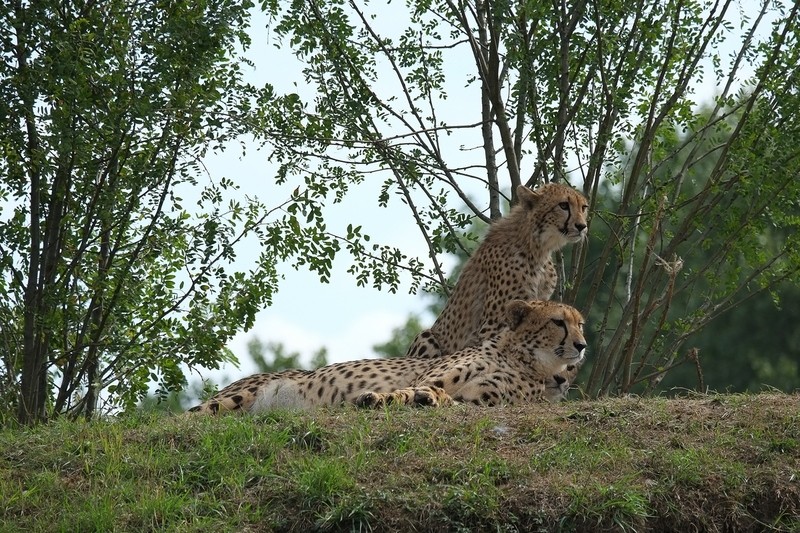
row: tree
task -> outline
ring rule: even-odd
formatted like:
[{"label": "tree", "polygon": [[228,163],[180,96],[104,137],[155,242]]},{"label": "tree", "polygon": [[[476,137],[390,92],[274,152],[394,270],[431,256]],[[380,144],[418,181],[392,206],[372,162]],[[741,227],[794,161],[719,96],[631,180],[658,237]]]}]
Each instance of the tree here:
[{"label": "tree", "polygon": [[[756,228],[749,236],[744,233],[736,236],[738,249],[725,250],[732,242],[729,237],[746,228],[731,226],[728,232],[704,229],[720,225],[712,219],[696,219],[697,237],[695,248],[671,264],[656,256],[656,264],[667,270],[674,269],[689,273],[690,286],[675,285],[665,294],[667,301],[659,320],[642,321],[640,333],[650,339],[650,350],[671,337],[686,339],[685,353],[669,352],[669,356],[652,364],[639,364],[632,370],[631,379],[639,390],[649,391],[691,386],[756,390],[769,381],[759,381],[757,367],[768,368],[788,355],[785,344],[776,340],[770,350],[764,351],[763,336],[773,334],[782,335],[777,325],[783,320],[774,306],[765,314],[771,296],[749,277],[743,265],[755,264],[745,254],[764,253],[780,256],[787,236],[785,229],[751,222]],[[705,176],[713,176],[720,162],[719,146],[728,143],[739,122],[738,113],[729,113],[724,120],[715,122],[711,109],[702,109],[696,113],[697,123],[712,130],[711,135],[698,135],[697,131],[674,132],[658,140],[664,151],[674,154],[667,163],[653,170],[651,183],[671,184],[676,168],[687,168],[689,154],[696,154],[683,178],[680,194],[683,199],[700,198],[708,192]],[[623,306],[609,304],[613,300],[627,303],[633,290],[629,283],[613,285],[614,271],[606,270],[600,283],[614,290],[599,291],[599,304],[590,310],[589,322],[614,324],[622,320]],[[683,209],[692,201],[676,204],[671,214],[659,220],[658,235],[671,237],[680,234],[686,221],[693,216]],[[617,239],[608,226],[598,226],[587,254],[590,258],[600,256],[608,241]],[[608,181],[600,189],[596,206],[598,211],[610,210],[618,193],[615,186]],[[746,197],[729,199],[726,215],[745,212],[753,207]],[[779,282],[772,284],[771,291],[777,299],[793,300],[794,293],[787,282]],[[654,251],[641,241],[629,250],[635,264]],[[789,391],[798,384],[798,376],[795,371],[771,382]],[[703,309],[715,294],[720,295],[727,291],[731,300],[722,304],[712,312]],[[667,375],[666,371],[689,362],[688,368]],[[592,289],[583,285],[578,292],[578,300]],[[633,147],[628,162],[636,160],[638,147]],[[692,320],[700,320],[702,324],[683,325]],[[747,337],[733,342],[729,340],[743,334]],[[752,320],[755,313],[765,320]],[[592,364],[591,375],[596,377],[596,369]],[[715,320],[725,312],[726,320]],[[678,272],[667,272],[679,279]],[[719,285],[728,282],[722,292]],[[793,210],[789,202],[787,212]]]},{"label": "tree", "polygon": [[[179,363],[213,366],[230,357],[223,349],[225,340],[241,326],[252,322],[254,311],[270,298],[275,268],[266,254],[250,278],[222,269],[234,253],[232,247],[259,223],[256,205],[223,204],[223,193],[234,186],[229,180],[214,181],[196,192],[203,154],[245,131],[240,117],[247,115],[252,91],[242,83],[238,66],[232,59],[239,44],[246,42],[247,3],[221,1],[208,2],[135,3],[122,1],[95,3],[11,2],[0,10],[2,61],[0,72],[3,122],[0,133],[2,147],[0,196],[8,214],[0,223],[2,343],[2,394],[5,402],[17,406],[19,422],[28,423],[62,413],[93,415],[104,389],[113,403],[131,405],[143,394],[150,379],[160,378],[169,388],[184,382]],[[209,210],[195,217],[183,205],[185,192]]]},{"label": "tree", "polygon": [[672,387],[684,387],[695,382],[695,387],[717,391],[760,391],[770,387],[788,392],[800,390],[800,359],[797,341],[798,331],[793,326],[800,318],[800,311],[790,302],[797,302],[800,294],[796,285],[785,284],[775,289],[775,293],[785,304],[777,306],[772,294],[764,291],[758,292],[689,339],[690,346],[697,348],[696,355],[699,359],[700,375],[695,364],[684,365],[666,374],[660,388],[668,390]]},{"label": "tree", "polygon": [[[612,1],[524,2],[444,1],[408,2],[408,13],[393,7],[314,0],[284,4],[265,2],[276,32],[304,63],[305,82],[316,94],[305,102],[298,94],[286,95],[280,114],[271,113],[268,140],[284,178],[316,183],[333,176],[337,195],[374,174],[385,180],[378,202],[384,205],[397,196],[408,208],[429,248],[428,269],[412,282],[411,291],[424,281],[429,289],[448,286],[440,255],[464,248],[465,231],[473,217],[487,222],[501,216],[502,191],[514,191],[517,185],[566,180],[580,187],[594,203],[592,232],[605,225],[609,236],[590,256],[588,247],[576,246],[564,257],[558,297],[597,317],[589,326],[594,335],[593,366],[586,386],[591,394],[627,392],[656,382],[667,368],[686,358],[688,338],[756,291],[770,289],[799,276],[797,199],[799,192],[797,57],[798,5],[763,1],[756,10],[736,13],[734,2],[641,2],[633,6]],[[424,262],[391,248],[369,243],[361,227],[349,231],[344,246],[356,256],[351,270],[360,282],[398,287],[390,266],[416,272]],[[697,86],[706,77],[718,86],[709,113],[695,113]],[[448,95],[466,85],[455,112],[445,112]],[[773,226],[786,230],[768,249],[760,244]],[[697,269],[683,265],[699,249],[709,261]],[[708,292],[692,294],[702,280]],[[604,187],[607,203],[597,202]],[[468,59],[475,67],[465,72]]]},{"label": "tree", "polygon": [[415,338],[421,331],[425,329],[418,314],[409,316],[404,324],[393,329],[389,339],[385,342],[373,346],[373,351],[381,357],[386,358],[393,358],[405,356],[409,347]]},{"label": "tree", "polygon": [[[234,356],[223,347],[233,334],[252,325],[256,311],[268,304],[277,285],[276,263],[297,256],[325,280],[336,247],[313,220],[301,226],[296,215],[320,208],[313,194],[299,187],[294,195],[269,206],[255,199],[239,200],[231,193],[238,187],[232,179],[207,175],[201,160],[260,127],[261,106],[272,99],[272,87],[256,88],[244,82],[238,51],[249,46],[248,23],[252,2],[171,0],[155,3],[114,0],[103,2],[6,2],[0,9],[0,114],[5,118],[0,125],[0,200],[4,205],[0,227],[0,397],[23,424],[61,415],[92,417],[102,401],[123,409],[133,407],[154,379],[167,391],[182,387],[185,366],[215,367]],[[262,252],[245,271],[234,271],[230,265],[243,245],[262,245]]]},{"label": "tree", "polygon": [[[471,220],[496,220],[517,184],[566,179],[581,188],[594,202],[593,229],[604,224],[611,236],[591,257],[586,246],[573,248],[563,259],[559,297],[601,317],[593,323],[594,365],[586,385],[593,394],[634,390],[684,357],[690,337],[754,292],[798,281],[798,93],[798,5],[767,2],[737,19],[733,2],[561,2],[411,1],[406,8],[344,1],[262,2],[276,35],[302,60],[308,97],[244,84],[237,50],[246,47],[249,2],[203,1],[68,3],[47,1],[0,6],[1,174],[0,275],[0,395],[24,424],[62,414],[92,416],[101,400],[132,407],[153,378],[168,390],[184,385],[183,365],[213,367],[232,356],[222,348],[234,332],[248,327],[277,287],[276,263],[287,261],[311,269],[327,282],[334,256],[344,249],[354,258],[350,269],[359,285],[448,291],[443,255],[469,249]],[[378,204],[402,201],[429,249],[424,260],[370,239],[368,228],[353,224],[341,233],[326,228],[324,207],[368,179],[383,179]],[[294,190],[273,205],[230,198],[235,180],[203,176],[202,157],[247,134],[257,138],[277,168],[275,181]],[[710,114],[695,113],[694,90],[703,75],[719,84]],[[260,245],[262,253],[247,272],[231,272],[230,263],[243,243]],[[711,258],[701,269],[679,268],[700,248]],[[596,202],[603,186],[614,200],[602,207]],[[709,159],[699,146],[714,154],[712,168],[699,171]],[[692,143],[673,143],[682,132],[690,132]],[[448,94],[458,92],[459,104],[447,107]],[[703,280],[708,292],[691,296]]]}]

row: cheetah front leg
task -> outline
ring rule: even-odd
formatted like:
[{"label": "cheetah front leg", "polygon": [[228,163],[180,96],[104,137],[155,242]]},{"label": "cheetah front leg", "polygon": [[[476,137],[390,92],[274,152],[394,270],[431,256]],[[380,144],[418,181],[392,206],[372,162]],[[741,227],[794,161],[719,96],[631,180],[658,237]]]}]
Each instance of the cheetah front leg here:
[{"label": "cheetah front leg", "polygon": [[511,386],[510,376],[505,373],[496,373],[479,377],[462,386],[454,395],[455,401],[463,403],[484,406],[492,406],[531,403],[545,400],[546,379],[519,381],[516,386]]},{"label": "cheetah front leg", "polygon": [[437,407],[453,405],[454,401],[444,389],[434,386],[422,386],[418,387],[410,387],[399,389],[389,393],[366,392],[359,395],[355,401],[356,406],[367,408],[376,408],[391,404],[408,405],[419,407]]}]

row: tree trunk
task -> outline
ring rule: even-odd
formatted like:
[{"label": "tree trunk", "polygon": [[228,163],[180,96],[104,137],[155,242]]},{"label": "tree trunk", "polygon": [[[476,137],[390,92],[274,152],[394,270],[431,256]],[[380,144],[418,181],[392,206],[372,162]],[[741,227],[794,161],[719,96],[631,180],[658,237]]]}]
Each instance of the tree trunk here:
[{"label": "tree trunk", "polygon": [[[26,151],[30,164],[28,171],[30,186],[30,217],[29,262],[24,296],[23,341],[23,359],[18,410],[18,419],[21,424],[30,424],[45,418],[46,377],[45,372],[45,348],[42,336],[41,323],[42,291],[39,283],[42,252],[40,221],[40,189],[42,182],[40,159],[40,143],[35,121],[34,103],[36,95],[20,91],[26,115],[25,122],[27,137]],[[18,43],[16,51],[17,67],[21,78],[25,79],[28,73],[28,52],[23,43]],[[23,29],[16,27],[18,35]]]},{"label": "tree trunk", "polygon": [[45,364],[45,348],[42,336],[41,325],[42,295],[39,286],[40,260],[39,199],[39,174],[34,171],[31,175],[30,248],[28,274],[25,292],[23,334],[23,361],[21,377],[20,399],[18,407],[18,419],[21,424],[30,424],[45,418],[45,397],[46,387]]}]

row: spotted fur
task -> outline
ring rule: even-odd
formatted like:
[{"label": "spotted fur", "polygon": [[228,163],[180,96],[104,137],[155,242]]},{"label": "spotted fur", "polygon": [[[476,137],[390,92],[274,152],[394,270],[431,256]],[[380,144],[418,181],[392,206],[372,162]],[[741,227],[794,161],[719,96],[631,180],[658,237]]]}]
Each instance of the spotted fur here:
[{"label": "spotted fur", "polygon": [[435,359],[407,358],[362,360],[329,365],[313,371],[299,370],[257,374],[232,383],[206,402],[192,408],[189,412],[212,413],[235,411],[252,413],[282,408],[310,409],[319,406],[354,404],[364,407],[374,407],[390,404],[401,404],[419,406],[445,406],[457,402],[491,405],[520,403],[547,399],[548,381],[571,365],[583,360],[586,344],[582,331],[584,320],[577,310],[564,304],[553,302],[513,300],[506,306],[504,328],[481,344]]},{"label": "spotted fur", "polygon": [[[564,184],[550,183],[533,190],[521,185],[517,190],[518,203],[506,217],[493,223],[483,241],[465,264],[450,298],[431,328],[420,333],[411,344],[406,355],[415,358],[436,358],[476,345],[496,334],[503,326],[503,312],[505,304],[512,299],[533,300],[549,300],[555,290],[557,275],[551,256],[553,252],[570,243],[578,242],[587,236],[588,201],[581,193]],[[557,378],[553,377],[548,390],[553,400],[564,397],[579,368],[572,366]]]}]

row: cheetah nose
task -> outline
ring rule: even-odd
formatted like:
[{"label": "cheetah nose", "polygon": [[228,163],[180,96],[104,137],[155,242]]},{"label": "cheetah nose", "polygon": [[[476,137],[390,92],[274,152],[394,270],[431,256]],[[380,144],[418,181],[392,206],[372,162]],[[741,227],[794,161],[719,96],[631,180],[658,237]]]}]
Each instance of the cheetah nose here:
[{"label": "cheetah nose", "polygon": [[585,349],[587,345],[585,343],[577,342],[573,342],[574,346],[578,351],[580,354]]},{"label": "cheetah nose", "polygon": [[577,223],[576,222],[575,227],[579,232],[581,232],[586,229],[587,225],[582,223]]}]

